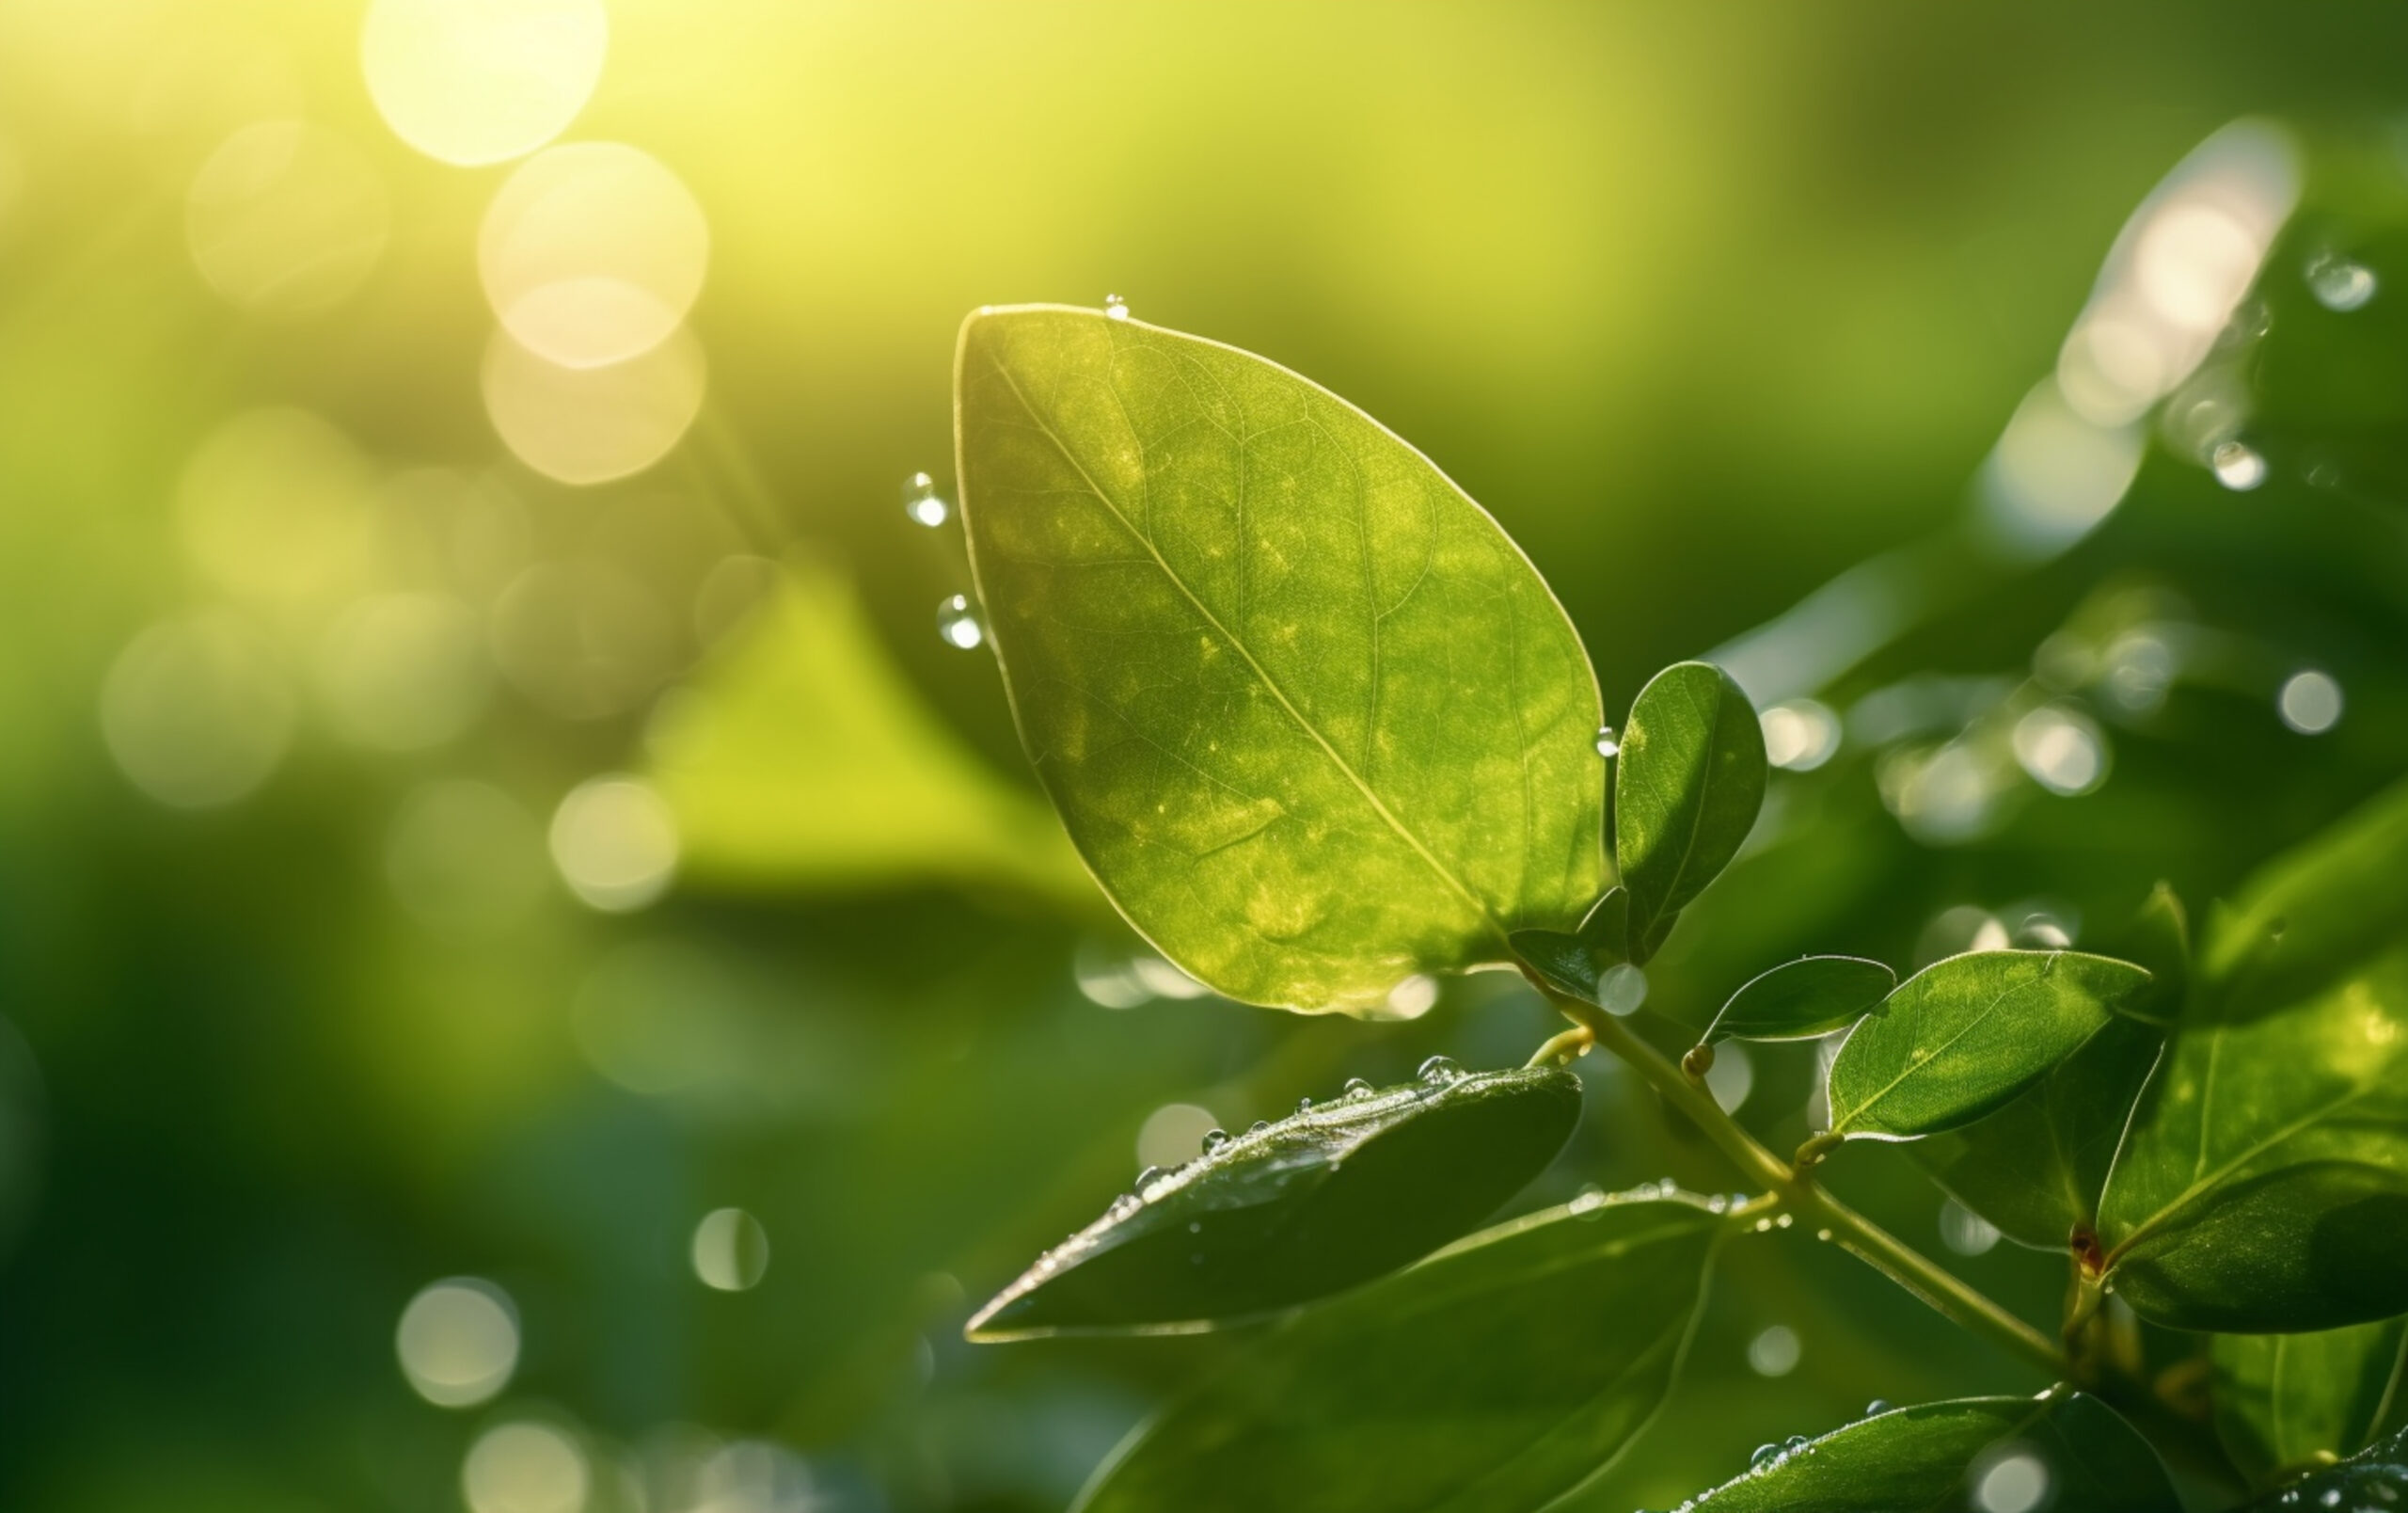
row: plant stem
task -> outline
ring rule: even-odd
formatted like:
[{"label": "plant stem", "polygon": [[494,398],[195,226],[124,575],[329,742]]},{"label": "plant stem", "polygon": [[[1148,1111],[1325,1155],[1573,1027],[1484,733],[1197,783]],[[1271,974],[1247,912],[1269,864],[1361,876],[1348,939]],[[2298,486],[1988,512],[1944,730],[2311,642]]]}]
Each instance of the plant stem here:
[{"label": "plant stem", "polygon": [[1830,1232],[1834,1240],[1945,1316],[2062,1379],[2068,1374],[2067,1358],[2044,1334],[1833,1197],[1810,1176],[1775,1155],[1733,1120],[1704,1089],[1610,1013],[1559,991],[1533,974],[1525,973],[1551,1003],[1637,1072],[1706,1136],[1745,1175],[1772,1192],[1804,1223]]}]

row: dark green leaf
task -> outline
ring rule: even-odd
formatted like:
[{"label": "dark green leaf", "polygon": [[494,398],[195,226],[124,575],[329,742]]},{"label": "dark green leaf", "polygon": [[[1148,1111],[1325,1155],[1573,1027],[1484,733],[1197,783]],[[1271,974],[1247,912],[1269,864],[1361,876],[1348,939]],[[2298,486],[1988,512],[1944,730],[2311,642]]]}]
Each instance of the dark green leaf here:
[{"label": "dark green leaf", "polygon": [[1745,983],[1724,1005],[1703,1038],[1708,1044],[1728,1039],[1774,1041],[1809,1038],[1846,1027],[1882,1001],[1897,984],[1895,973],[1882,963],[1846,956],[1812,956],[1783,964]]},{"label": "dark green leaf", "polygon": [[1312,1509],[1316,1513],[1466,1513],[1540,1508],[1603,1469],[1645,1426],[1668,1390],[1701,1299],[1709,1255],[1724,1222],[1700,1202],[1684,1199],[1614,1199],[1546,1213],[1475,1236],[1402,1273],[1305,1313],[1242,1353],[1219,1375],[1141,1430],[1100,1473],[1077,1505],[1086,1513],[1160,1513],[1166,1509]]},{"label": "dark green leaf", "polygon": [[2147,984],[2148,975],[2137,966],[2101,957],[2065,951],[1989,951],[1964,954],[1939,962],[1903,983],[1850,1033],[1831,1067],[1829,1087],[1833,1133],[1848,1136],[1911,1138],[1968,1123],[2009,1101],[2074,1052],[2108,1023],[2117,1003]]},{"label": "dark green leaf", "polygon": [[2309,1466],[2324,1456],[2348,1456],[2364,1446],[2371,1436],[2400,1371],[2403,1338],[2408,1338],[2408,1321],[2393,1319],[2316,1333],[2216,1336],[2211,1346],[2216,1428],[2229,1455],[2254,1484],[2267,1484],[2284,1471]]},{"label": "dark green leaf", "polygon": [[1488,516],[1408,445],[1334,395],[1259,357],[1089,310],[1028,307],[981,312],[964,323],[957,373],[959,465],[971,557],[1023,743],[1081,853],[1117,906],[1165,954],[1208,985],[1241,1000],[1308,1010],[1370,1010],[1410,973],[1509,959],[1508,930],[1562,923],[1602,888],[1600,697],[1576,633],[1537,573]]},{"label": "dark green leaf", "polygon": [[2408,946],[2399,946],[2304,1001],[2242,1021],[2185,1026],[2160,1063],[2134,1114],[2101,1202],[2099,1234],[2108,1250],[2108,1282],[2143,1316],[2172,1327],[2247,1332],[2328,1329],[2408,1313]]},{"label": "dark green leaf", "polygon": [[1614,965],[1629,961],[1627,920],[1628,896],[1617,885],[1597,900],[1574,932],[1529,928],[1513,932],[1511,943],[1517,956],[1557,988],[1591,1002],[1599,1002],[1600,978]]},{"label": "dark green leaf", "polygon": [[2408,783],[2379,795],[2339,823],[2264,868],[2245,886],[2232,907],[2215,912],[2199,955],[2208,1015],[2228,1020],[2287,1005],[2309,995],[2398,938],[2408,923]]},{"label": "dark green leaf", "polygon": [[1960,1202],[2019,1243],[2048,1250],[2064,1249],[2076,1227],[2095,1230],[2099,1201],[2134,1104],[2163,1046],[2161,1030],[2129,1015],[2178,1016],[2188,978],[2188,941],[2181,904],[2169,888],[2161,883],[2131,923],[2108,942],[2112,953],[2148,969],[2151,980],[2098,1034],[2034,1086],[1994,1112],[1962,1128],[1935,1135],[1911,1145],[1912,1156]]},{"label": "dark green leaf", "polygon": [[1999,1508],[2054,1508],[2069,1513],[2179,1513],[2180,1505],[2152,1448],[2109,1409],[2089,1395],[2060,1388],[2038,1398],[1974,1398],[1888,1410],[1793,1448],[1766,1447],[1755,1468],[1690,1504],[1700,1513],[1987,1513]]},{"label": "dark green leaf", "polygon": [[2151,1026],[2118,1016],[2036,1084],[1999,1109],[1961,1128],[1931,1135],[1910,1146],[1914,1158],[1958,1202],[2020,1244],[2061,1251],[2077,1225],[2095,1229],[2099,1197],[2136,1098],[2162,1049],[2162,1035]]},{"label": "dark green leaf", "polygon": [[1659,947],[1676,916],[1731,862],[1753,825],[1766,787],[1767,764],[1757,713],[1744,693],[1722,670],[1704,662],[1685,662],[1664,669],[1641,690],[1628,716],[1615,767],[1614,841],[1621,880],[1629,896],[1629,940],[1633,962],[1643,962]]},{"label": "dark green leaf", "polygon": [[2242,1513],[2319,1513],[2325,1509],[2337,1509],[2344,1513],[2390,1513],[2394,1508],[2408,1507],[2408,1430],[2404,1430],[2338,1465],[2312,1473],[2250,1504]]},{"label": "dark green leaf", "polygon": [[2169,1023],[2181,1017],[2189,991],[2191,973],[2191,944],[2187,912],[2170,885],[2161,880],[2127,928],[2106,945],[2107,953],[2144,967],[2152,975],[2147,988],[2124,1008],[2127,1014]]},{"label": "dark green leaf", "polygon": [[1474,1228],[1548,1164],[1576,1123],[1581,1104],[1579,1081],[1566,1070],[1536,1068],[1465,1075],[1435,1062],[1421,1081],[1376,1092],[1359,1085],[1343,1097],[1231,1139],[1173,1172],[1156,1176],[1046,1255],[974,1316],[966,1330],[974,1340],[1002,1340],[1064,1332],[1195,1330],[1248,1318],[1339,1291],[1407,1265]]}]

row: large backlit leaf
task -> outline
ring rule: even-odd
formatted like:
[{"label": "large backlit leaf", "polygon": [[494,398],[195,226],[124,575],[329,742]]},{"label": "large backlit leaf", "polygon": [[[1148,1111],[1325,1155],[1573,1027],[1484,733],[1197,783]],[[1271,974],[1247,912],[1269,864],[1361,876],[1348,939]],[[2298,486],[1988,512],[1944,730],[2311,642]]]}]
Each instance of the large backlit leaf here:
[{"label": "large backlit leaf", "polygon": [[1115,902],[1171,959],[1225,995],[1307,1010],[1371,1008],[1408,973],[1506,959],[1511,928],[1566,924],[1602,887],[1600,699],[1577,635],[1536,572],[1488,516],[1414,449],[1334,395],[1266,360],[1216,343],[1087,311],[1031,306],[980,312],[963,326],[956,381],[963,512],[975,572],[1024,744],[1082,854]]},{"label": "large backlit leaf", "polygon": [[1161,1513],[1162,1509],[1312,1509],[1316,1513],[1467,1513],[1540,1508],[1606,1467],[1643,1429],[1669,1388],[1703,1290],[1705,1268],[1722,1220],[1692,1199],[1617,1200],[1551,1211],[1467,1239],[1414,1268],[1306,1312],[1239,1356],[1199,1390],[1142,1429],[1098,1475],[1077,1505],[1085,1513]]},{"label": "large backlit leaf", "polygon": [[[2091,1040],[2035,1085],[1999,1109],[1962,1128],[1931,1136],[1910,1146],[1914,1158],[1961,1202],[2013,1240],[2040,1249],[2063,1250],[2076,1228],[2095,1231],[2099,1201],[2133,1106],[2163,1046],[2159,1027],[2119,1013]],[[2127,1004],[2127,1011],[2178,1019],[2188,975],[2187,928],[2179,900],[2162,884],[2128,928],[2109,942],[2115,953],[2148,969],[2151,981]]]},{"label": "large backlit leaf", "polygon": [[1731,862],[1754,823],[1766,788],[1767,763],[1758,716],[1744,692],[1720,669],[1704,662],[1685,662],[1664,669],[1643,688],[1634,702],[1622,736],[1615,774],[1614,830],[1617,865],[1629,899],[1628,936],[1634,961],[1643,961],[1659,947],[1676,916]]},{"label": "large backlit leaf", "polygon": [[1567,1071],[1536,1068],[1466,1075],[1436,1062],[1421,1081],[1375,1092],[1360,1085],[1345,1096],[1219,1143],[1194,1161],[1152,1179],[1038,1262],[970,1321],[970,1337],[989,1340],[1063,1332],[1192,1330],[1244,1319],[1344,1289],[1413,1262],[1478,1225],[1548,1164],[1570,1135],[1581,1109],[1580,1083]]},{"label": "large backlit leaf", "polygon": [[790,562],[752,624],[656,721],[651,774],[678,820],[683,879],[708,887],[835,889],[939,882],[1006,883],[1101,910],[1092,887],[1037,795],[1014,787],[969,750],[919,696],[874,633],[847,581],[824,566],[800,557]]},{"label": "large backlit leaf", "polygon": [[2235,1462],[2256,1484],[2273,1480],[2280,1471],[2312,1465],[2320,1457],[2351,1455],[2368,1442],[2400,1373],[2408,1321],[2394,1319],[2314,1333],[2216,1336],[2212,1344],[2213,1398],[2217,1433]]},{"label": "large backlit leaf", "polygon": [[1729,1039],[1777,1041],[1814,1037],[1847,1027],[1882,1001],[1897,984],[1894,972],[1883,963],[1847,956],[1814,956],[1782,964],[1745,983],[1723,1006],[1703,1038],[1707,1044]]},{"label": "large backlit leaf", "polygon": [[2177,1327],[2241,1332],[2316,1330],[2371,1321],[2408,1312],[2408,787],[2392,790],[2263,869],[2243,887],[2237,906],[2215,915],[2201,948],[2191,1006],[2136,1108],[2101,1201],[2099,1234],[2108,1249],[2109,1282],[2144,1316]]},{"label": "large backlit leaf", "polygon": [[1907,980],[1850,1033],[1830,1070],[1829,1091],[1833,1133],[1848,1136],[1909,1138],[1963,1125],[2000,1107],[2042,1077],[2108,1024],[2117,1003],[2147,985],[2148,974],[2134,964],[2067,951],[1987,951],[1946,958]]},{"label": "large backlit leaf", "polygon": [[2200,967],[2207,1011],[2220,1019],[2237,1018],[2298,1000],[2399,937],[2408,923],[2408,783],[2387,790],[2327,831],[2259,870],[2229,908],[2217,911],[2202,946]]},{"label": "large backlit leaf", "polygon": [[1768,1448],[1750,1472],[1687,1505],[1702,1513],[1993,1513],[1999,1509],[2056,1508],[2077,1513],[2179,1513],[2179,1503],[2153,1449],[2098,1399],[2060,1388],[2039,1398],[1990,1397],[1944,1402],[1885,1411],[1790,1449]]},{"label": "large backlit leaf", "polygon": [[2099,1218],[2113,1286],[2143,1316],[2175,1327],[2239,1331],[2318,1330],[2408,1313],[2408,948],[2401,945],[2301,1002],[2240,1021],[2190,1026],[2178,1034],[2145,1091],[2108,1182]]}]

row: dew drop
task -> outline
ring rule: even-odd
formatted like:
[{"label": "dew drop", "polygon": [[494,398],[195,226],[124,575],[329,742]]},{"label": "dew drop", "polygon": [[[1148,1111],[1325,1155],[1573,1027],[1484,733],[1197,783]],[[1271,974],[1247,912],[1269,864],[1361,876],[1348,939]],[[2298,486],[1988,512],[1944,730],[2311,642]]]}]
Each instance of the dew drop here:
[{"label": "dew drop", "polygon": [[1373,1091],[1371,1084],[1366,1078],[1354,1077],[1348,1080],[1344,1085],[1343,1091],[1344,1096],[1350,1099],[1358,1099],[1370,1095]]},{"label": "dew drop", "polygon": [[2338,312],[2350,312],[2364,307],[2375,295],[2380,283],[2373,272],[2361,263],[2328,253],[2321,253],[2310,261],[2305,272],[2314,296],[2324,308]]},{"label": "dew drop", "polygon": [[1418,1079],[1425,1083],[1440,1086],[1448,1085],[1463,1079],[1465,1075],[1460,1065],[1451,1059],[1442,1055],[1430,1057],[1420,1064],[1418,1072]]},{"label": "dew drop", "polygon": [[936,528],[943,525],[950,517],[951,507],[948,502],[937,494],[933,478],[926,472],[915,472],[904,482],[901,492],[905,515],[913,522],[924,527]]},{"label": "dew drop", "polygon": [[1614,726],[1603,725],[1598,730],[1594,740],[1595,749],[1601,756],[1608,758],[1616,756],[1620,750],[1620,739]]},{"label": "dew drop", "polygon": [[965,650],[977,648],[985,641],[985,627],[967,596],[957,594],[945,598],[939,606],[937,619],[940,637],[950,645]]},{"label": "dew drop", "polygon": [[1166,1174],[1162,1168],[1149,1165],[1140,1172],[1135,1183],[1135,1187],[1140,1195],[1149,1186]]},{"label": "dew drop", "polygon": [[1773,1443],[1766,1443],[1757,1447],[1751,1457],[1751,1466],[1754,1469],[1764,1469],[1780,1457],[1781,1447]]},{"label": "dew drop", "polygon": [[2225,441],[2214,449],[2210,460],[2214,475],[2226,488],[2235,491],[2251,491],[2264,483],[2268,473],[2268,466],[2263,455],[2241,441]]},{"label": "dew drop", "polygon": [[1866,1417],[1877,1416],[1893,1410],[1893,1405],[1884,1399],[1875,1398],[1868,1403],[1864,1411]]},{"label": "dew drop", "polygon": [[1231,1137],[1224,1130],[1216,1127],[1206,1132],[1202,1139],[1202,1148],[1207,1154],[1216,1152],[1228,1142]]},{"label": "dew drop", "polygon": [[1271,1125],[1268,1120],[1258,1120],[1250,1125],[1248,1133],[1252,1135],[1259,1135],[1270,1129]]},{"label": "dew drop", "polygon": [[1115,293],[1105,295],[1104,312],[1109,319],[1123,321],[1130,319],[1130,310],[1125,300],[1119,294]]}]

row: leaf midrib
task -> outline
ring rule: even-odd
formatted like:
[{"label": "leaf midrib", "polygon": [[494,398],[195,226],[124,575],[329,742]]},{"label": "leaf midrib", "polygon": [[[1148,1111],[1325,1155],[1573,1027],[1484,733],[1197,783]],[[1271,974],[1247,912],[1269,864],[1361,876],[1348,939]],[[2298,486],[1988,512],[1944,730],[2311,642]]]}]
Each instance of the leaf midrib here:
[{"label": "leaf midrib", "polygon": [[[2370,1079],[2353,1086],[2347,1095],[2321,1107],[2280,1128],[2211,1171],[2201,1173],[2175,1198],[2162,1204],[2107,1253],[2106,1267],[2111,1271],[2117,1261],[2146,1238],[2162,1230],[2179,1212],[2260,1155],[2364,1099],[2380,1086],[2380,1079]],[[2203,1148],[2207,1135],[2204,1121],[2201,1127]]]},{"label": "leaf midrib", "polygon": [[1834,1129],[1845,1134],[1857,1117],[1874,1108],[1909,1079],[1939,1060],[1960,1040],[1988,1020],[2008,997],[2045,979],[2045,976],[2025,982],[2014,984],[2003,990],[1928,1056],[1918,1061],[1910,1059],[1907,1069],[1853,1107],[1846,1118],[1835,1121]]},{"label": "leaf midrib", "polygon": [[1472,908],[1499,946],[1504,947],[1506,932],[1485,902],[1445,865],[1409,826],[1390,810],[1381,797],[1302,712],[1241,638],[1228,629],[1162,555],[1151,537],[1138,530],[1118,503],[1104,490],[1060,435],[1038,411],[1007,366],[990,357],[991,370],[1002,378],[1031,422],[1123,530],[1143,546],[1149,557],[1216,635],[1230,646],[1299,729],[1307,735],[1388,828],[1406,843],[1439,880]]}]

